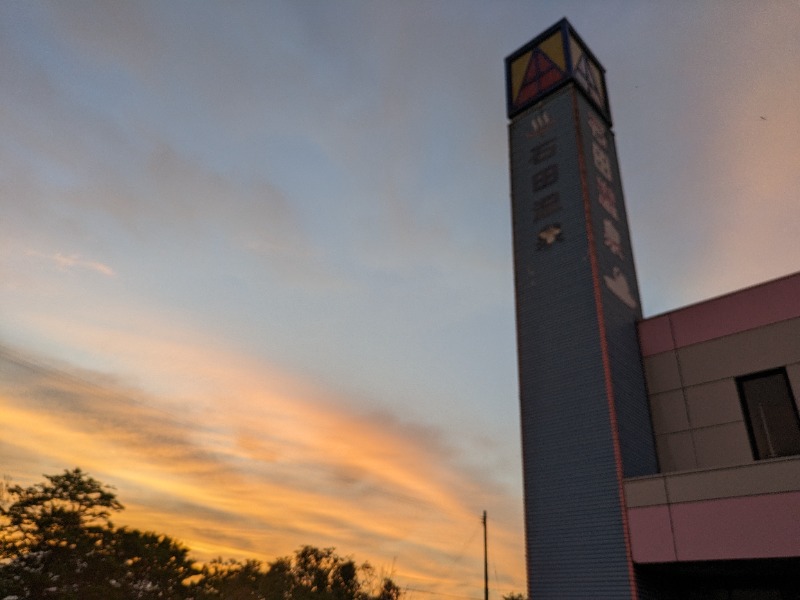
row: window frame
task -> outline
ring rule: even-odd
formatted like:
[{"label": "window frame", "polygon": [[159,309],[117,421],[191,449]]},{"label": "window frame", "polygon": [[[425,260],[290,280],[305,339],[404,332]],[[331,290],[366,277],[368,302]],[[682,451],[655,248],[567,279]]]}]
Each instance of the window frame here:
[{"label": "window frame", "polygon": [[758,442],[754,428],[754,422],[750,413],[747,396],[745,392],[745,385],[751,381],[768,377],[781,376],[784,383],[790,405],[791,412],[798,430],[798,445],[800,445],[800,415],[798,408],[797,400],[785,367],[785,366],[740,376],[735,378],[739,398],[750,443],[753,459],[757,461],[796,456],[800,456],[800,447],[796,453],[788,454],[778,454],[774,456],[764,455],[760,451]]}]

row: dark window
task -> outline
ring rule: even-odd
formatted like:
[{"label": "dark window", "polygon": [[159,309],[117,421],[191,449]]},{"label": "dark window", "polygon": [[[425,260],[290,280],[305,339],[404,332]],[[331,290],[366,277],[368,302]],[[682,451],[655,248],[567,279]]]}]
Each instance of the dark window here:
[{"label": "dark window", "polygon": [[755,459],[763,459],[800,454],[800,426],[797,409],[785,369],[782,368],[737,378],[737,383]]}]

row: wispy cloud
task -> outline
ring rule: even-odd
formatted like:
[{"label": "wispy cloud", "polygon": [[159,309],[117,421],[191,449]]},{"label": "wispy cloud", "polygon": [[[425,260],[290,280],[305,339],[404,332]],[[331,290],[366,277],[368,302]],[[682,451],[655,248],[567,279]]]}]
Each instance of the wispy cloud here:
[{"label": "wispy cloud", "polygon": [[60,253],[56,253],[50,257],[59,267],[67,269],[80,268],[97,272],[107,276],[115,276],[116,274],[112,268],[105,264],[97,261],[89,260],[83,258],[78,254],[65,255]]},{"label": "wispy cloud", "polygon": [[[398,579],[435,578],[454,588],[468,581],[464,590],[479,588],[474,564],[479,564],[480,545],[461,548],[477,521],[481,501],[506,512],[509,500],[493,491],[491,477],[470,472],[439,429],[411,424],[391,414],[358,414],[327,398],[291,391],[253,374],[233,380],[218,381],[218,389],[227,389],[228,396],[190,406],[143,392],[112,377],[63,365],[57,368],[37,358],[0,345],[0,425],[3,431],[0,453],[16,460],[8,466],[13,476],[27,482],[38,479],[39,474],[77,465],[115,486],[128,509],[119,520],[134,526],[166,532],[186,542],[202,559],[220,555],[272,558],[289,553],[303,543],[335,546],[381,565],[396,561]],[[496,523],[498,583],[506,591],[523,588],[515,578],[520,571],[520,531],[508,520]]]}]

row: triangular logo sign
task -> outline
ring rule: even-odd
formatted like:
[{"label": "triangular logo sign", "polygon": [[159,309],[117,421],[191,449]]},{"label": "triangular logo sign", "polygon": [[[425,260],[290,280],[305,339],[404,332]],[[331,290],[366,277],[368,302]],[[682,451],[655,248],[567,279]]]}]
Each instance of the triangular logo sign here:
[{"label": "triangular logo sign", "polygon": [[540,48],[536,48],[531,55],[523,81],[515,100],[515,105],[520,106],[551,87],[564,78],[564,73]]}]

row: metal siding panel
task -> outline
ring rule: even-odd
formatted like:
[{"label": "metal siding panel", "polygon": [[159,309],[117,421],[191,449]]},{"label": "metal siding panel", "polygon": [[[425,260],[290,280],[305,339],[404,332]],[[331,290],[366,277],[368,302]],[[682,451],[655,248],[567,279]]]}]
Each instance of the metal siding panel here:
[{"label": "metal siding panel", "polygon": [[587,183],[590,200],[591,221],[602,288],[602,306],[613,389],[613,399],[625,477],[655,474],[658,469],[636,323],[641,320],[641,306],[613,133],[605,125],[595,111],[583,97],[579,95],[578,103],[587,174]]},{"label": "metal siding panel", "polygon": [[[570,87],[545,102],[530,109],[511,124],[512,199],[519,372],[527,544],[530,594],[536,599],[573,597],[612,598],[630,597],[630,582],[620,502],[620,492],[606,391],[601,343],[587,236]],[[545,111],[555,126],[549,134],[558,144],[558,181],[554,188],[559,193],[560,209],[550,217],[536,220],[534,204],[541,196],[531,192],[532,165],[526,159],[544,136],[531,136],[533,121]],[[563,239],[537,249],[538,232],[550,223],[560,223]],[[635,329],[631,326],[629,332],[635,342]]]}]

